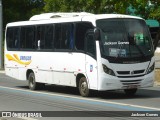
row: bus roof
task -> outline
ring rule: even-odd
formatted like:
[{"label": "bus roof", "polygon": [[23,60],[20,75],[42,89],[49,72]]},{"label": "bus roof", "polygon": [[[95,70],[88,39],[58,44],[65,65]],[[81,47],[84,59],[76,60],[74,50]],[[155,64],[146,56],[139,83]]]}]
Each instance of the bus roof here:
[{"label": "bus roof", "polygon": [[81,17],[84,16],[88,16],[93,15],[95,14],[84,12],[78,12],[66,13],[62,12],[60,13],[45,13],[37,15],[32,16],[29,20],[31,21],[40,20],[45,20],[57,18],[71,18],[81,16]]},{"label": "bus roof", "polygon": [[139,17],[127,15],[119,14],[94,14],[96,15],[88,16],[84,16],[82,19],[82,21],[89,21],[93,23],[93,25],[96,25],[96,20],[100,19],[104,19],[115,18],[129,18],[136,19],[140,19],[145,20]]},{"label": "bus roof", "polygon": [[32,17],[31,17],[29,21],[22,21],[18,22],[8,23],[7,26],[16,26],[27,25],[42,24],[57,23],[68,22],[72,22],[85,21],[92,22],[95,27],[95,21],[99,19],[103,19],[107,18],[105,19],[112,18],[129,18],[142,19],[142,18],[134,16],[118,14],[94,14],[83,12],[79,12],[81,13],[46,13],[38,15],[36,15]]},{"label": "bus roof", "polygon": [[60,12],[62,13],[45,13],[37,15],[32,16],[30,19],[30,21],[48,20],[62,18],[72,18],[72,19],[76,17],[85,17],[89,18],[91,17],[96,19],[109,18],[136,18],[140,19],[140,17],[133,16],[120,14],[95,14],[84,12],[78,12],[66,13]]}]

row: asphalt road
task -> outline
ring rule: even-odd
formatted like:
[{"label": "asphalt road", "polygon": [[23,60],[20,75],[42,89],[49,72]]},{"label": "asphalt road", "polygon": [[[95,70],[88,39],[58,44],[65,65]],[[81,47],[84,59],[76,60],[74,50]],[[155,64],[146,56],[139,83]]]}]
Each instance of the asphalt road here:
[{"label": "asphalt road", "polygon": [[[66,87],[59,86],[47,85],[45,89],[36,91],[32,91],[28,89],[27,82],[23,81],[19,81],[9,77],[4,74],[5,73],[0,73],[0,109],[1,113],[5,111],[19,112],[28,111],[42,112],[42,118],[25,118],[27,117],[19,118],[0,118],[0,120],[15,120],[19,119],[24,120],[37,120],[54,119],[46,115],[51,116],[55,119],[65,120],[68,119],[82,119],[81,117],[88,120],[98,119],[102,119],[106,120],[106,115],[109,120],[116,119],[121,120],[128,119],[127,117],[126,113],[129,111],[134,111],[141,112],[139,111],[148,112],[153,111],[152,115],[153,114],[157,114],[159,117],[130,117],[129,119],[134,120],[144,119],[153,120],[159,119],[160,116],[160,86],[156,86],[149,88],[144,89],[140,89],[135,96],[131,97],[126,96],[122,91],[95,92],[91,97],[85,98],[80,96],[76,88]],[[74,112],[76,111],[82,111],[80,112]]]}]

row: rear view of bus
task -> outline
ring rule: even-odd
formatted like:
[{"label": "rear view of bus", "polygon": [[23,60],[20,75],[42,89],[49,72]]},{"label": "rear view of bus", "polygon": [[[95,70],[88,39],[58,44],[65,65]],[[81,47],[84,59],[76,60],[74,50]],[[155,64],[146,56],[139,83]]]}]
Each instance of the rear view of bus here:
[{"label": "rear view of bus", "polygon": [[[107,19],[102,16],[98,16],[95,24],[98,29],[100,34],[98,43],[97,43],[96,45],[96,49],[99,43],[100,48],[101,49],[97,50],[97,56],[99,52],[102,59],[98,59],[98,55],[97,57],[98,71],[98,90],[112,90],[123,89],[127,95],[131,95],[135,94],[138,88],[145,87],[153,86],[154,76],[154,64],[155,66],[154,57],[154,50],[150,34],[147,26],[144,20],[136,17],[130,18],[126,16],[118,17],[107,18]],[[103,19],[98,19],[98,18],[102,18]]]}]

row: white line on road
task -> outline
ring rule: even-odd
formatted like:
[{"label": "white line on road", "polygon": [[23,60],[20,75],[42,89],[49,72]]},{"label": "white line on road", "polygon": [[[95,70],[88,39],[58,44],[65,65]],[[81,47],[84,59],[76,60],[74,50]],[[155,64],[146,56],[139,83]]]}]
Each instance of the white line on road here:
[{"label": "white line on road", "polygon": [[17,117],[24,120],[38,120],[38,119],[26,117]]},{"label": "white line on road", "polygon": [[13,118],[14,117],[10,118],[11,117],[7,118],[9,117],[3,117],[5,118],[0,118],[0,120],[13,120],[15,118],[15,119],[18,118],[18,120],[38,120],[38,119],[26,117],[15,117]]}]

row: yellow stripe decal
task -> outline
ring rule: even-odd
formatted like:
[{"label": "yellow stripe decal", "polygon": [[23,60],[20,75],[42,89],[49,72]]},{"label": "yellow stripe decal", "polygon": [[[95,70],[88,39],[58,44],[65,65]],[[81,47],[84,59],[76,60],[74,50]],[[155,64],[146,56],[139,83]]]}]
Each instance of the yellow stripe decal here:
[{"label": "yellow stripe decal", "polygon": [[29,65],[30,64],[32,60],[30,60],[26,62],[21,61],[18,56],[19,55],[13,54],[13,56],[9,54],[6,54],[7,59],[10,61],[14,61],[20,64],[25,65]]}]

